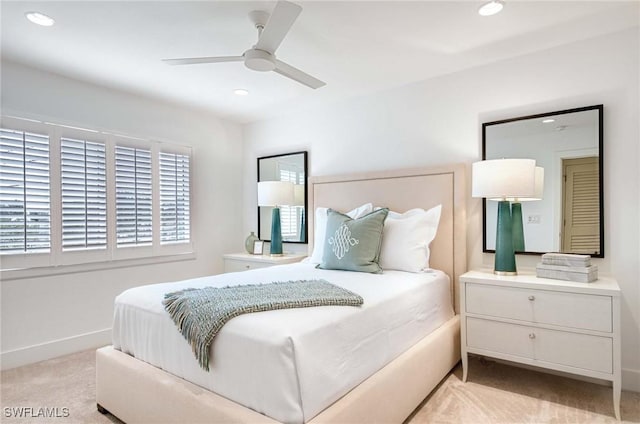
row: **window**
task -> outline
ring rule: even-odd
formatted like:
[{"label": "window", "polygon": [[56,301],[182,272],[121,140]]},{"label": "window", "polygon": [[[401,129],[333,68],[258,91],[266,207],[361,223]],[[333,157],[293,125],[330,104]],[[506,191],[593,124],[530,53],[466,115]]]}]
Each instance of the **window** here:
[{"label": "window", "polygon": [[51,245],[50,187],[49,172],[49,139],[47,135],[0,128],[0,253],[49,252]]},{"label": "window", "polygon": [[120,135],[26,119],[2,117],[0,133],[0,232],[1,278],[16,278],[66,272],[63,266],[79,266],[78,271],[105,267],[104,263],[116,260],[132,260],[147,263],[159,262],[173,255],[193,254],[191,211],[190,148]]},{"label": "window", "polygon": [[115,150],[116,208],[116,234],[118,247],[129,245],[143,245],[151,243],[153,231],[152,224],[152,176],[151,151],[144,149],[116,146]]},{"label": "window", "polygon": [[180,154],[160,152],[160,195],[161,243],[172,242],[188,241],[190,237],[190,191],[189,187],[190,181],[190,175],[189,156]]},{"label": "window", "polygon": [[104,143],[97,143],[67,138],[61,138],[61,180],[62,202],[62,249],[95,248],[105,249],[107,245],[106,166],[106,151]]}]

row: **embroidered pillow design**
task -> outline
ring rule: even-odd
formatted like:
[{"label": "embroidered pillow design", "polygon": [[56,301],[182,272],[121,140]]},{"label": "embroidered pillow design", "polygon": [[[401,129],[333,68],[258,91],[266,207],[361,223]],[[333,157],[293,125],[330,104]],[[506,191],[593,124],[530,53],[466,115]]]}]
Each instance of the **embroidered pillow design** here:
[{"label": "embroidered pillow design", "polygon": [[388,209],[381,209],[356,219],[329,209],[328,213],[325,244],[322,261],[317,268],[376,273],[383,272],[378,263],[382,241],[382,234],[384,223],[388,213]]},{"label": "embroidered pillow design", "polygon": [[342,259],[349,250],[350,246],[354,246],[360,243],[358,239],[351,237],[351,232],[344,222],[335,232],[334,236],[329,239],[328,243],[333,246],[332,251],[337,259]]}]

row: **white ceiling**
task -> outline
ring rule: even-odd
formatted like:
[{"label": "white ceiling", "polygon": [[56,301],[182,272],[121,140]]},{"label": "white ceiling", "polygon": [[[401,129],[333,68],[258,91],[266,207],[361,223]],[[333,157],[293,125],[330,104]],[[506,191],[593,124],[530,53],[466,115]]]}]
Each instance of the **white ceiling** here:
[{"label": "white ceiling", "polygon": [[[326,82],[327,86],[313,90],[272,72],[260,73],[246,69],[242,63],[228,63],[182,66],[169,66],[159,61],[164,58],[240,55],[257,41],[257,33],[247,15],[252,10],[272,10],[275,1],[98,1],[1,1],[0,6],[2,33],[2,58],[106,86],[206,109],[224,118],[243,123],[267,118],[286,111],[365,94],[403,85],[471,67],[567,43],[637,26],[639,2],[593,1],[525,1],[507,0],[503,12],[492,17],[480,17],[476,11],[483,1],[372,1],[296,1],[304,9],[277,52],[278,58]],[[36,10],[56,19],[54,27],[37,27],[25,19],[24,12]],[[242,98],[231,93],[234,88],[247,88],[251,94]]]}]

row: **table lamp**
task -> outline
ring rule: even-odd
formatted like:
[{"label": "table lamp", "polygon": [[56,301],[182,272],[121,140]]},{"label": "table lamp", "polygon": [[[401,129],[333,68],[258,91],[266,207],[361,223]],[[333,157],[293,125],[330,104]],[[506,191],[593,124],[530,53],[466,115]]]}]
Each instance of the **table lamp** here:
[{"label": "table lamp", "polygon": [[498,208],[495,255],[494,273],[501,275],[517,275],[513,237],[513,227],[510,203],[508,199],[520,199],[533,198],[536,194],[535,189],[536,173],[535,159],[496,159],[472,163],[472,196],[499,201]]},{"label": "table lamp", "polygon": [[523,228],[522,206],[520,202],[542,200],[543,196],[544,174],[544,170],[542,167],[536,166],[535,171],[535,193],[533,197],[515,198],[508,198],[507,200],[511,201],[512,227],[512,232],[514,248],[515,252],[525,252],[525,244]]},{"label": "table lamp", "polygon": [[282,238],[280,212],[279,206],[290,205],[294,202],[294,184],[290,182],[280,181],[265,181],[263,182],[258,182],[258,206],[273,207],[272,212],[271,232],[270,255],[275,256],[280,256],[283,254],[282,243]]}]

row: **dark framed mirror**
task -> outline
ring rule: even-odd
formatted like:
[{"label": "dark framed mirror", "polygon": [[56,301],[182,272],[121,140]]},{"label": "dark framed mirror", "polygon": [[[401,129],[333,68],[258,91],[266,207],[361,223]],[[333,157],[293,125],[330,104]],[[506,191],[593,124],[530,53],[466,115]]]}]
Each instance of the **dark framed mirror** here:
[{"label": "dark framed mirror", "polygon": [[[525,242],[524,254],[539,254],[549,252],[588,254],[594,257],[604,257],[603,157],[603,104],[482,123],[482,159],[517,158],[535,159],[537,165],[544,168],[544,187],[541,201],[522,202],[522,214]],[[497,202],[483,200],[483,252],[494,253],[497,216]]]},{"label": "dark framed mirror", "polygon": [[[282,236],[282,241],[288,243],[307,243],[307,194],[306,190],[307,182],[307,151],[261,157],[257,159],[257,170],[258,182],[267,181],[286,181],[294,183],[294,205],[280,206],[280,212]],[[270,241],[272,207],[258,207],[258,236],[261,240]]]}]

